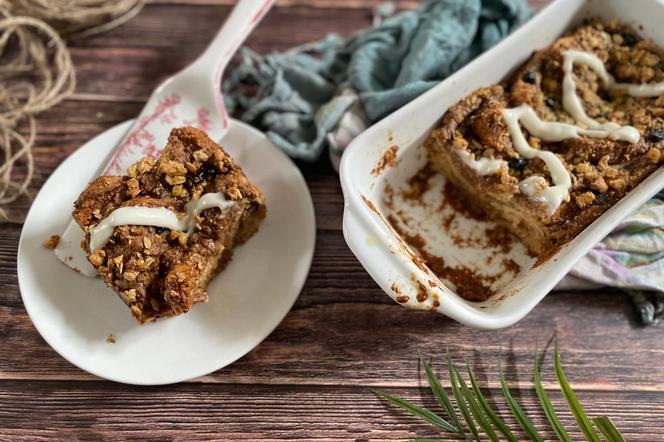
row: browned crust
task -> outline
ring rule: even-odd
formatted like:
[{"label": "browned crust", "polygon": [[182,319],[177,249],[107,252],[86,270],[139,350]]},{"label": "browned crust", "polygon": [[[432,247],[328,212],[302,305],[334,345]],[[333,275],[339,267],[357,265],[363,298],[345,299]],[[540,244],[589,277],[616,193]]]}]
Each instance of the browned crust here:
[{"label": "browned crust", "polygon": [[231,257],[234,246],[247,240],[255,233],[266,212],[263,193],[249,181],[235,161],[204,133],[192,126],[172,130],[162,156],[157,160],[145,157],[130,167],[127,176],[104,176],[96,179],[83,191],[76,202],[73,217],[85,232],[117,208],[128,206],[165,207],[180,213],[191,199],[210,192],[221,192],[237,203],[222,211],[216,208],[205,210],[197,221],[197,228],[191,235],[148,226],[118,226],[111,239],[102,249],[89,253],[89,232],[82,244],[90,262],[99,272],[106,284],[117,292],[139,322],[144,323],[160,317],[176,315],[187,312],[193,304],[207,300],[206,288],[209,280],[222,270]]},{"label": "browned crust", "polygon": [[[537,159],[520,164],[501,113],[505,108],[528,103],[543,120],[570,122],[574,120],[561,108],[562,53],[572,47],[593,52],[606,63],[608,69],[621,81],[641,82],[660,81],[664,78],[664,56],[651,42],[639,39],[631,29],[616,22],[593,22],[558,40],[550,47],[537,52],[504,84],[479,89],[450,108],[425,143],[432,167],[443,174],[469,197],[470,201],[521,239],[533,254],[548,255],[570,240],[661,165],[664,161],[664,137],[657,136],[658,131],[664,131],[664,98],[635,98],[618,94],[608,97],[595,73],[584,67],[575,68],[577,87],[589,115],[600,121],[608,120],[636,127],[642,135],[639,143],[580,137],[557,143],[547,143],[528,135],[530,145],[554,151],[566,166],[573,180],[569,201],[565,202],[551,215],[540,205],[519,194],[518,182],[526,176],[540,175],[550,182],[550,176],[543,162]],[[476,157],[500,158],[508,162],[509,167],[494,175],[479,176],[460,158],[460,149]]]}]

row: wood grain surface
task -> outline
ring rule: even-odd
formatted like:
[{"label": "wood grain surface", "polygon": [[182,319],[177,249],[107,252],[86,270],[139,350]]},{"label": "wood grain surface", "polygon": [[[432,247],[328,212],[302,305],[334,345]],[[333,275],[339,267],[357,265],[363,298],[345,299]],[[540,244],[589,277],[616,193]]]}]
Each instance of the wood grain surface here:
[{"label": "wood grain surface", "polygon": [[[138,439],[167,440],[219,439],[274,440],[301,438],[310,440],[397,439],[438,436],[433,428],[385,405],[371,394],[367,387],[378,387],[433,407],[415,357],[418,350],[434,360],[434,367],[443,373],[442,357],[448,348],[460,364],[465,357],[472,361],[483,385],[501,410],[496,364],[499,343],[503,342],[507,375],[528,410],[540,424],[543,418],[531,389],[532,353],[537,343],[542,348],[557,330],[566,371],[588,413],[610,415],[629,440],[646,441],[664,440],[660,424],[664,419],[664,347],[661,327],[643,328],[637,324],[629,298],[614,290],[550,294],[529,316],[511,328],[496,332],[476,331],[439,315],[402,309],[385,296],[349,251],[340,232],[343,200],[337,177],[325,160],[315,164],[300,164],[315,203],[318,237],[312,269],[298,302],[280,326],[256,349],[227,368],[183,384],[159,387],[133,387],[102,381],[74,367],[49,348],[32,325],[21,301],[16,274],[16,256],[21,226],[0,224],[0,440]],[[230,10],[231,0],[152,0],[140,15],[120,29],[70,44],[79,79],[75,96],[38,118],[35,191],[64,158],[97,133],[136,115],[154,86],[199,54]],[[250,38],[248,44],[259,51],[286,48],[334,32],[346,35],[370,23],[372,9],[380,0],[287,0],[280,2]],[[545,363],[544,380],[565,424],[571,428],[573,421],[558,391],[549,357]],[[24,200],[14,208],[24,211],[30,203]],[[398,7],[412,7],[416,1],[402,1]],[[537,8],[548,2],[542,0],[532,3]]]}]

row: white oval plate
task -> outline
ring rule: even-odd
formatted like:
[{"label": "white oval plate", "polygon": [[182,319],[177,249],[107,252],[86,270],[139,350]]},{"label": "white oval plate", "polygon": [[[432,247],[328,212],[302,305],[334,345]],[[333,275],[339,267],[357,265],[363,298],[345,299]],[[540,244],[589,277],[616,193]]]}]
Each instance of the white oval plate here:
[{"label": "white oval plate", "polygon": [[[257,130],[234,120],[222,142],[224,149],[235,158],[250,179],[265,192],[268,214],[257,234],[236,250],[228,267],[209,284],[209,303],[195,305],[189,313],[142,326],[138,325],[122,301],[98,278],[88,278],[78,274],[60,262],[52,251],[44,248],[41,243],[52,234],[62,233],[70,221],[74,201],[130,127],[131,121],[120,124],[94,138],[70,156],[54,171],[35,199],[26,219],[21,235],[17,261],[19,285],[25,307],[36,328],[49,345],[67,360],[89,373],[118,382],[147,385],[174,383],[205,375],[226,366],[249,352],[271,333],[287,314],[300,293],[311,264],[315,242],[315,219],[312,201],[304,179],[294,163]],[[110,333],[116,337],[116,344],[106,342]]]}]

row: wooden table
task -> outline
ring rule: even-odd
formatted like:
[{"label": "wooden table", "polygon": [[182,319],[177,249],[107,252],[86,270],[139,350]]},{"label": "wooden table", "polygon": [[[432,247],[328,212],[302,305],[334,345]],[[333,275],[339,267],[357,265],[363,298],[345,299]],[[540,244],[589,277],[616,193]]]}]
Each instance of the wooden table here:
[{"label": "wooden table", "polygon": [[[664,347],[661,327],[642,328],[636,321],[629,298],[615,291],[550,294],[531,314],[515,326],[499,332],[483,332],[464,327],[440,315],[402,309],[385,296],[345,246],[341,231],[342,195],[337,177],[325,159],[317,164],[300,164],[315,202],[318,231],[316,251],[310,275],[301,296],[282,324],[256,349],[229,367],[204,377],[176,385],[148,388],[127,386],[101,380],[74,367],[49,348],[31,324],[21,301],[16,275],[16,253],[21,226],[0,224],[0,439],[43,438],[125,439],[141,437],[188,440],[202,438],[254,439],[391,439],[438,436],[433,428],[382,403],[367,388],[376,387],[433,406],[416,360],[417,349],[434,358],[434,365],[442,374],[444,350],[449,349],[459,362],[468,357],[491,396],[499,393],[496,364],[499,342],[507,348],[506,367],[512,385],[522,387],[519,397],[541,425],[543,418],[532,391],[531,367],[536,338],[543,343],[557,330],[567,374],[590,415],[611,415],[629,440],[664,440]],[[203,49],[230,9],[216,0],[163,0],[151,2],[137,18],[119,29],[70,45],[80,81],[75,95],[39,118],[39,134],[35,149],[37,175],[33,186],[36,190],[63,159],[92,136],[139,113],[148,95],[163,78],[189,63]],[[370,22],[372,6],[379,0],[285,0],[271,12],[248,42],[259,51],[287,48],[334,31],[346,35]],[[573,426],[547,358],[544,380],[565,424]],[[506,409],[500,398],[495,398],[501,409]]]}]

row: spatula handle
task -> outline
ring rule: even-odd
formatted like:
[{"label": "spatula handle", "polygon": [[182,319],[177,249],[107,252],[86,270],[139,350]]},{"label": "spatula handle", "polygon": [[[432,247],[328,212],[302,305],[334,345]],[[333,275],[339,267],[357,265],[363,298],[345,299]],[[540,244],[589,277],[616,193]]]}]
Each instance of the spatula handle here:
[{"label": "spatula handle", "polygon": [[197,67],[203,69],[209,72],[213,72],[219,80],[224,69],[233,55],[251,32],[275,2],[275,0],[240,0],[236,5],[220,30],[204,52],[193,64]]}]

